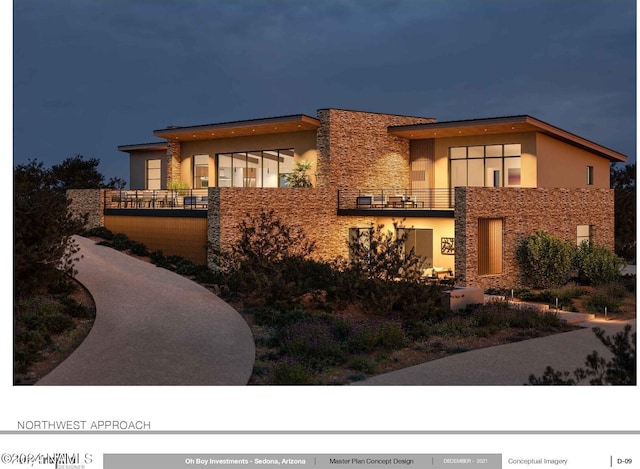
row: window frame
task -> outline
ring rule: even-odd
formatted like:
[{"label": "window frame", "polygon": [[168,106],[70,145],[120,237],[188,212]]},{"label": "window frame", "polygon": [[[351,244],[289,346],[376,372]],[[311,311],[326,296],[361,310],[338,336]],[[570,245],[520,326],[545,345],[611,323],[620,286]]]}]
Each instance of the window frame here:
[{"label": "window frame", "polygon": [[[460,187],[470,187],[470,181],[474,181],[473,187],[521,187],[522,181],[522,144],[517,142],[509,143],[493,143],[481,145],[453,146],[449,147],[449,188],[457,187],[454,183],[454,176],[453,172],[454,166],[465,166],[464,177],[460,177],[459,170],[457,180],[464,179],[465,185]],[[470,172],[470,165],[471,161],[482,162],[482,186],[478,186],[480,180],[477,180],[478,168]],[[499,172],[499,185],[495,186],[495,171]],[[520,147],[519,155],[505,153],[515,153],[512,148],[516,146]],[[510,179],[517,180],[519,184],[509,184]],[[500,160],[499,168],[497,168],[496,161]],[[519,164],[514,166],[513,162],[517,160]],[[458,162],[466,161],[464,165]],[[494,171],[489,172],[493,167]],[[502,149],[498,152],[498,148]]]},{"label": "window frame", "polygon": [[[151,158],[145,160],[145,190],[161,190],[162,186],[162,159],[158,158]],[[151,170],[158,172],[158,177],[150,178]],[[157,187],[151,187],[150,181],[157,181]],[[151,168],[149,163],[156,163],[157,161],[158,167]]]}]

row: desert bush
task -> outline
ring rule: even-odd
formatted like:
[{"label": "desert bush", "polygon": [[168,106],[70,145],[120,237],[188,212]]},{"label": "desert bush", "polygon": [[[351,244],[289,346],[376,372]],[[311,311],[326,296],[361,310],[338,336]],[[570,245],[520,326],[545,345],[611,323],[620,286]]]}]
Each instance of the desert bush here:
[{"label": "desert bush", "polygon": [[408,342],[407,338],[399,322],[389,322],[385,321],[380,324],[377,331],[377,346],[382,349],[388,351],[397,350],[404,347]]},{"label": "desert bush", "polygon": [[306,233],[301,228],[289,226],[276,217],[273,210],[267,211],[263,210],[256,216],[248,215],[238,224],[239,237],[237,241],[231,248],[231,256],[245,268],[256,268],[267,267],[286,258],[306,258],[313,252],[315,245],[306,239]]},{"label": "desert bush", "polygon": [[315,370],[321,370],[327,367],[344,363],[348,357],[346,348],[341,341],[337,339],[332,329],[331,324],[319,318],[311,318],[290,324],[280,330],[280,349],[285,355],[298,360]]},{"label": "desert bush", "polygon": [[75,318],[87,318],[91,317],[91,309],[79,303],[71,297],[62,297],[60,300],[62,305],[64,305],[64,312],[68,315]]},{"label": "desert bush", "polygon": [[252,314],[254,322],[258,325],[277,327],[280,327],[295,323],[300,321],[309,319],[310,315],[302,309],[298,308],[289,309],[284,305],[268,305],[264,306],[261,306],[249,308],[244,308],[243,313]]},{"label": "desert bush", "polygon": [[85,237],[97,237],[101,238],[105,240],[111,240],[116,235],[111,231],[103,226],[99,226],[101,227],[96,227],[89,229],[83,230],[80,234]]},{"label": "desert bush", "polygon": [[596,285],[613,282],[619,279],[621,275],[620,273],[624,263],[623,259],[619,257],[613,252],[603,247],[590,242],[585,241],[578,246],[576,257],[576,264],[578,272],[578,277],[581,282]]},{"label": "desert bush", "polygon": [[557,287],[566,284],[571,277],[574,269],[575,247],[570,241],[562,240],[543,231],[538,231],[521,241],[517,249],[516,257],[524,278],[531,286],[544,288]]},{"label": "desert bush", "polygon": [[413,248],[407,252],[406,243],[408,236],[408,232],[401,221],[393,220],[393,230],[383,231],[384,224],[372,226],[370,230],[360,232],[358,236],[348,240],[348,246],[350,254],[350,268],[360,272],[370,278],[388,281],[399,279],[406,280],[416,280],[420,278],[423,272],[424,260],[414,253]]},{"label": "desert bush", "polygon": [[626,288],[622,285],[612,283],[598,286],[591,293],[588,298],[586,298],[583,304],[588,311],[596,313],[603,313],[606,306],[608,312],[618,312],[624,301],[626,294]]},{"label": "desert bush", "polygon": [[312,384],[312,372],[303,364],[294,360],[283,360],[274,365],[273,370],[273,375],[272,384],[279,385],[303,385]]},{"label": "desert bush", "polygon": [[357,356],[349,359],[347,366],[351,369],[365,373],[370,374],[376,373],[378,369],[378,363],[374,359],[364,356]]},{"label": "desert bush", "polygon": [[575,309],[573,305],[573,299],[579,298],[587,293],[586,289],[577,286],[573,284],[568,284],[568,285],[560,288],[550,289],[534,292],[529,290],[520,292],[517,296],[524,301],[544,303],[555,307],[557,298],[559,309],[570,310]]}]

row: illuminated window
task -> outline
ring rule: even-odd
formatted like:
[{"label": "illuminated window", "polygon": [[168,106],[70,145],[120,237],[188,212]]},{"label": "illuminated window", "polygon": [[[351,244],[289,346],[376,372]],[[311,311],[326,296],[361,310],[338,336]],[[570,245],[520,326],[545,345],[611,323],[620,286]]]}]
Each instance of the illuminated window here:
[{"label": "illuminated window", "polygon": [[209,170],[208,165],[209,155],[194,155],[193,159],[194,169],[193,173],[194,179],[193,188],[198,189],[210,187],[209,186],[208,180],[209,176]]},{"label": "illuminated window", "polygon": [[585,242],[592,242],[592,225],[578,225],[576,234],[577,236],[577,246]]},{"label": "illuminated window", "polygon": [[454,147],[449,148],[450,164],[450,187],[521,187],[521,144],[494,144],[482,146]]},{"label": "illuminated window", "polygon": [[587,186],[588,185],[593,185],[594,183],[594,167],[592,166],[587,166],[586,179]]},{"label": "illuminated window", "polygon": [[217,155],[217,183],[219,187],[286,187],[285,175],[293,171],[294,149],[281,149],[279,150],[267,150],[247,151],[231,153],[222,153]]},{"label": "illuminated window", "polygon": [[155,159],[153,160],[146,160],[146,181],[145,188],[149,190],[161,190],[161,159]]}]

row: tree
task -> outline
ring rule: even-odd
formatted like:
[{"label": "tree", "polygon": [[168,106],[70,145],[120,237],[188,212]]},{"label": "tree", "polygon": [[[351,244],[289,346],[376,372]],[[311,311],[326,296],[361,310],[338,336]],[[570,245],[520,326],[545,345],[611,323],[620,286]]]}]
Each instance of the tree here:
[{"label": "tree", "polygon": [[542,377],[537,377],[532,374],[529,378],[529,384],[536,385],[575,385],[588,378],[591,385],[636,385],[636,363],[636,333],[630,334],[631,326],[626,324],[623,331],[619,332],[613,336],[605,336],[603,330],[596,327],[593,331],[602,344],[613,354],[612,358],[608,361],[599,355],[595,350],[587,356],[585,363],[586,368],[577,368],[573,373],[557,371],[548,365]]},{"label": "tree", "polygon": [[125,188],[127,183],[124,179],[117,177],[111,177],[105,186],[108,189],[121,190]]},{"label": "tree", "polygon": [[311,163],[306,161],[295,162],[295,166],[293,172],[286,175],[285,178],[288,187],[297,188],[308,188],[312,187],[310,176],[306,173],[311,169]]},{"label": "tree", "polygon": [[55,187],[64,191],[68,189],[96,189],[104,186],[104,176],[98,172],[99,159],[95,158],[84,159],[84,156],[77,154],[76,156],[67,158],[61,164],[51,166],[51,176]]},{"label": "tree", "polygon": [[368,230],[360,230],[357,235],[348,240],[348,244],[350,255],[350,265],[352,269],[362,272],[370,278],[388,281],[397,279],[408,280],[414,280],[422,276],[424,260],[416,254],[413,248],[406,250],[406,244],[409,234],[401,222],[393,220],[394,230],[383,231],[384,225],[373,226]]},{"label": "tree", "polygon": [[68,210],[69,202],[64,191],[60,190],[60,182],[52,170],[45,169],[42,162],[31,160],[26,164],[18,165],[14,170],[14,288],[17,296],[24,295],[40,289],[45,289],[59,281],[60,272],[72,274],[78,250],[77,246],[70,238],[84,226],[86,220],[81,217],[73,217]]},{"label": "tree", "polygon": [[615,207],[614,211],[615,225],[615,253],[629,261],[635,262],[636,256],[636,163],[625,165],[619,168],[614,165],[611,166],[610,178],[611,182],[611,188],[614,189]]},{"label": "tree", "polygon": [[238,240],[231,248],[231,254],[234,260],[247,267],[264,267],[287,258],[296,258],[305,259],[312,253],[316,244],[306,239],[306,233],[301,228],[289,226],[275,217],[273,209],[266,212],[263,208],[258,216],[247,214],[245,219],[240,222],[238,229],[240,236]]}]

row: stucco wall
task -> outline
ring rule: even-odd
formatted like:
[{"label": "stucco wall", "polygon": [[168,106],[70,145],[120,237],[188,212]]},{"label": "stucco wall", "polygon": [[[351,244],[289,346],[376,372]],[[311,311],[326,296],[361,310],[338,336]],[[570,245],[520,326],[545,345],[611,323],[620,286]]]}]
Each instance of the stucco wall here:
[{"label": "stucco wall", "polygon": [[345,188],[410,188],[409,141],[389,134],[387,128],[391,126],[433,122],[434,119],[331,109],[318,110],[318,118],[321,123],[318,133],[318,185],[322,187]]},{"label": "stucco wall", "polygon": [[71,213],[79,215],[87,215],[87,224],[84,226],[89,229],[102,226],[103,222],[104,194],[104,190],[96,189],[69,189],[67,192],[67,197],[70,201],[69,210]]},{"label": "stucco wall", "polygon": [[[491,188],[469,187],[456,189],[455,232],[456,253],[455,258],[455,271],[461,285],[485,288],[494,287],[511,287],[523,284],[515,257],[516,250],[520,241],[537,230],[543,230],[555,236],[577,242],[576,230],[578,225],[593,225],[593,241],[612,250],[614,246],[613,191],[609,189],[557,189],[535,188]],[[503,218],[503,274],[478,276],[478,218]]]},{"label": "stucco wall", "polygon": [[134,190],[142,190],[146,189],[146,161],[158,159],[161,160],[161,189],[166,189],[167,159],[166,150],[157,150],[153,151],[130,151],[130,179],[128,187]]},{"label": "stucco wall", "polygon": [[481,145],[521,143],[521,187],[536,187],[537,183],[536,142],[536,138],[534,133],[514,133],[512,134],[506,134],[486,135],[466,137],[457,137],[439,138],[435,139],[435,188],[448,188],[450,184],[449,173],[449,147]]},{"label": "stucco wall", "polygon": [[[538,133],[536,139],[536,143],[538,155],[538,187],[605,188],[610,188],[610,163],[607,159],[545,135]],[[586,166],[594,166],[594,184],[589,187],[586,182]]]}]

